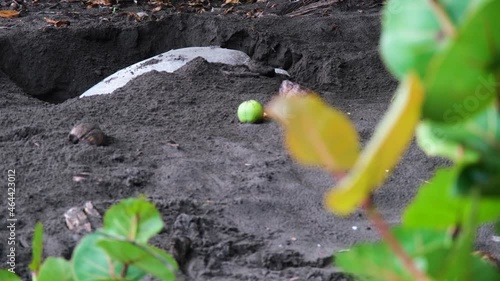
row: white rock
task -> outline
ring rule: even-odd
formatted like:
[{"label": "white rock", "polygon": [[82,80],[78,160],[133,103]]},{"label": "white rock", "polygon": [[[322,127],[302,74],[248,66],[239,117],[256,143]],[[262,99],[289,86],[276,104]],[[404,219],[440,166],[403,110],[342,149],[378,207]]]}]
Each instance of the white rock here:
[{"label": "white rock", "polygon": [[[251,58],[244,52],[230,49],[222,48],[215,46],[209,47],[191,47],[172,50],[147,59],[120,70],[109,76],[79,96],[84,97],[96,95],[108,94],[125,85],[131,80],[141,75],[154,70],[160,72],[167,72],[172,73],[186,64],[190,61],[197,57],[201,57],[210,63],[219,63],[231,65],[247,65],[251,62]],[[289,75],[284,69],[275,69],[275,73]]]}]

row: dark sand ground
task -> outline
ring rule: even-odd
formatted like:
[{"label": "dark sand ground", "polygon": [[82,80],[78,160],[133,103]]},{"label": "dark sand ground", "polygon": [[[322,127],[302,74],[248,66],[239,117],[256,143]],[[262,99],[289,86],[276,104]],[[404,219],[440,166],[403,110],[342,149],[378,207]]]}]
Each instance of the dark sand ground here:
[{"label": "dark sand ground", "polygon": [[[283,149],[280,127],[272,121],[254,125],[240,124],[236,117],[236,108],[243,100],[254,99],[266,104],[275,93],[284,77],[239,77],[223,74],[228,67],[197,61],[172,74],[149,73],[131,82],[111,95],[77,99],[78,95],[116,70],[146,58],[174,48],[215,45],[244,51],[257,61],[289,70],[293,80],[318,91],[331,104],[348,113],[357,126],[364,143],[369,139],[376,124],[386,109],[397,83],[384,68],[379,58],[377,47],[380,30],[380,6],[375,2],[345,2],[318,9],[310,14],[293,17],[285,14],[304,4],[304,2],[271,1],[237,6],[232,13],[221,15],[221,10],[199,14],[165,9],[140,22],[102,8],[86,9],[82,2],[25,2],[26,11],[18,19],[0,19],[0,147],[1,225],[5,225],[7,169],[16,169],[16,205],[17,271],[27,281],[32,232],[36,222],[41,221],[46,228],[45,255],[69,257],[79,238],[65,227],[63,215],[67,209],[90,200],[101,213],[118,200],[144,194],[159,207],[167,228],[153,240],[153,244],[168,250],[173,241],[189,238],[193,245],[182,261],[181,279],[190,280],[348,280],[331,262],[335,252],[347,248],[357,241],[377,239],[377,235],[361,212],[346,218],[335,217],[322,207],[323,193],[335,183],[321,170],[306,169],[295,163]],[[398,223],[402,209],[414,195],[417,188],[444,161],[427,157],[413,144],[401,163],[376,196],[376,202],[389,223]],[[98,123],[110,139],[110,144],[101,147],[69,143],[67,134],[75,124],[85,120]],[[490,240],[491,230],[480,232],[478,247],[499,254],[499,245]],[[7,252],[7,229],[3,226],[0,230],[0,260],[3,268]],[[121,11],[149,11],[154,5],[122,3]],[[43,17],[71,20],[71,26],[58,28],[45,24]],[[264,16],[246,19],[245,13],[255,8],[263,10]],[[91,173],[85,181],[75,183],[73,176],[83,172]]]}]

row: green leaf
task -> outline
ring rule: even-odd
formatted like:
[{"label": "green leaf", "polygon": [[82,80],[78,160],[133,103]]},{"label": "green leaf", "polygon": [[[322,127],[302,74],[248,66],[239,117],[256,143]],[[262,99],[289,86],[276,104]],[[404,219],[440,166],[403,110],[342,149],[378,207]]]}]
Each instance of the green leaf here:
[{"label": "green leaf", "polygon": [[497,221],[496,225],[495,223],[495,228],[496,234],[500,234],[500,221]]},{"label": "green leaf", "polygon": [[433,129],[432,122],[421,122],[417,128],[417,141],[420,147],[427,155],[432,156],[438,156],[445,157],[452,160],[456,163],[460,164],[477,162],[480,157],[479,153],[469,149],[465,149],[460,143],[437,136]]},{"label": "green leaf", "polygon": [[490,197],[495,198],[500,200],[500,174],[498,170],[490,167],[481,162],[467,165],[460,171],[455,183],[454,190],[458,195],[467,196],[474,192],[478,192],[485,198]]},{"label": "green leaf", "polygon": [[466,217],[458,236],[455,240],[447,258],[441,266],[442,270],[440,275],[436,280],[462,280],[466,281],[471,280],[500,280],[500,271],[491,263],[484,260],[478,255],[472,254],[474,241],[479,223],[477,219],[480,208],[479,193],[476,193],[469,197],[470,206],[467,211]]},{"label": "green leaf", "polygon": [[[387,245],[381,242],[371,243],[360,244],[345,252],[335,254],[335,264],[345,271],[356,275],[360,277],[369,277],[369,280],[385,281],[389,280],[414,281],[413,277],[407,270]],[[447,253],[446,249],[450,248],[452,241],[445,231],[420,230],[399,228],[394,230],[394,234],[406,253],[413,258],[417,268],[431,275],[436,275],[439,270],[439,266],[436,262],[446,257]]]},{"label": "green leaf", "polygon": [[380,123],[376,128],[374,135],[366,146],[351,172],[341,180],[337,187],[331,189],[327,194],[325,199],[325,203],[328,209],[338,214],[345,215],[350,213],[356,209],[367,197],[371,193],[380,186],[398,162],[401,156],[413,138],[415,128],[420,118],[420,112],[424,94],[420,80],[416,74],[410,74],[400,86],[393,102]]},{"label": "green leaf", "polygon": [[498,14],[500,7],[500,1],[485,1],[472,17],[467,20],[450,46],[441,54],[435,57],[428,68],[424,81],[426,92],[426,98],[422,114],[423,118],[439,122],[452,123],[461,122],[478,113],[490,104],[498,93],[498,84],[500,77],[500,18]]},{"label": "green leaf", "polygon": [[30,265],[29,266],[30,271],[36,273],[40,270],[41,262],[42,264],[43,244],[43,225],[39,222],[38,222],[35,227],[34,234],[33,233],[32,252],[32,260]]},{"label": "green leaf", "polygon": [[88,235],[79,242],[73,253],[72,259],[72,263],[74,278],[79,281],[96,281],[119,280],[139,280],[147,274],[143,271],[133,266],[128,267],[127,271],[126,278],[121,277],[121,273],[123,269],[124,264],[109,257],[104,250],[97,246],[98,241],[106,238],[103,235],[98,233],[94,233]]},{"label": "green leaf", "polygon": [[[452,145],[457,145],[457,148],[464,151],[463,155],[464,157],[468,154],[475,158],[478,154],[481,161],[495,169],[500,170],[500,116],[495,104],[492,103],[481,112],[462,122],[454,124],[446,124],[427,121],[422,123],[426,128],[431,131],[435,138],[440,139],[441,143]],[[442,150],[435,154],[445,155],[446,151]],[[457,161],[459,162],[469,163],[463,159],[465,161]]]},{"label": "green leaf", "polygon": [[7,270],[1,269],[0,272],[0,280],[5,281],[22,281],[20,277],[19,277],[14,273],[11,272]]},{"label": "green leaf", "polygon": [[474,238],[478,225],[477,216],[479,205],[479,194],[474,194],[468,198],[470,205],[466,208],[463,222],[460,224],[461,228],[457,238],[444,265],[443,264],[444,272],[439,280],[473,280],[472,269],[470,265],[471,263]]},{"label": "green leaf", "polygon": [[[500,273],[490,264],[473,255],[469,252],[463,252],[468,256],[469,264],[454,264],[450,267],[457,271],[468,272],[468,276],[460,276],[449,279],[443,276],[451,276],[446,261],[454,261],[456,252],[453,249],[453,241],[445,231],[439,232],[420,229],[411,229],[399,228],[393,232],[406,253],[412,258],[416,266],[434,280],[454,280],[458,281],[481,280],[500,280]],[[343,271],[356,275],[360,280],[381,281],[395,280],[402,281],[415,281],[413,277],[406,269],[386,244],[382,242],[370,243],[360,244],[345,252],[335,253],[335,264],[340,267]]]},{"label": "green leaf", "polygon": [[285,142],[288,149],[292,156],[303,165],[320,166],[332,173],[340,172],[344,172],[352,167],[358,157],[359,151],[359,138],[356,130],[353,124],[344,113],[338,111],[325,104],[318,95],[311,93],[304,96],[291,96],[289,97],[279,96],[271,101],[266,108],[266,111],[270,117],[280,122],[285,130]]},{"label": "green leaf", "polygon": [[481,259],[480,257],[473,255],[470,261],[472,266],[471,267],[471,271],[470,278],[468,279],[461,279],[464,280],[500,280],[500,273],[498,269],[490,263],[486,261]]},{"label": "green leaf", "polygon": [[[481,259],[480,257],[473,255],[469,252],[462,252],[467,255],[468,263],[464,263],[458,264],[456,258],[456,253],[451,248],[445,247],[447,248],[438,249],[426,255],[425,257],[428,266],[427,271],[432,278],[437,281],[446,280],[466,281],[477,280],[487,281],[494,280],[500,280],[500,275],[496,268],[491,264]],[[459,271],[467,272],[467,275],[455,277],[444,277],[447,276],[454,276],[450,270],[458,272]],[[446,262],[448,261],[455,262],[455,264],[449,263],[450,267],[448,269]]]},{"label": "green leaf", "polygon": [[73,281],[73,279],[71,263],[64,259],[60,258],[48,257],[44,262],[40,269],[38,277],[38,281],[55,281],[53,280],[62,281]]},{"label": "green leaf", "polygon": [[139,243],[146,243],[153,236],[160,232],[164,225],[159,212],[154,205],[143,198],[132,198],[130,199],[126,199],[118,204],[113,206],[105,213],[103,227],[103,232],[109,235],[117,237],[131,241],[135,241]]},{"label": "green leaf", "polygon": [[175,273],[178,268],[178,266],[174,258],[162,250],[149,245],[143,245],[132,242],[112,239],[98,241],[98,245],[106,251],[108,255],[115,259],[120,261],[125,264],[133,265],[149,273],[163,281],[171,281],[175,280]]},{"label": "green leaf", "polygon": [[[431,180],[420,188],[416,197],[404,212],[402,220],[404,225],[409,227],[446,229],[453,226],[463,225],[467,212],[471,207],[471,201],[466,197],[455,196],[453,190],[453,185],[458,173],[458,168],[450,169],[439,169]],[[484,223],[497,220],[500,215],[500,199],[496,199],[482,198],[479,203],[478,212],[478,223]]]},{"label": "green leaf", "polygon": [[[416,71],[420,77],[424,77],[429,64],[434,55],[444,48],[450,40],[443,35],[441,25],[428,0],[389,0],[383,10],[382,31],[380,42],[380,49],[382,58],[389,69],[398,79],[402,79],[405,75],[411,71]],[[469,1],[445,0],[438,1],[444,8],[449,15],[451,20],[454,25],[460,25],[468,15],[477,8],[478,3],[469,6]]]}]

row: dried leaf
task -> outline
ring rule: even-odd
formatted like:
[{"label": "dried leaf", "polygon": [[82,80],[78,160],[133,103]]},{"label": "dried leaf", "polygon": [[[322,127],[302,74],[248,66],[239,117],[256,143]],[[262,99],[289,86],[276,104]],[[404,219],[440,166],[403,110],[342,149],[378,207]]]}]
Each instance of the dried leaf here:
[{"label": "dried leaf", "polygon": [[285,139],[286,145],[289,151],[294,158],[304,165],[321,166],[333,174],[342,173],[349,169],[354,165],[359,153],[359,146],[358,135],[352,123],[345,114],[332,108],[323,102],[321,98],[315,93],[310,93],[309,95],[297,96],[279,96],[272,100],[270,104],[266,107],[267,114],[272,118],[280,122],[285,129]]},{"label": "dried leaf", "polygon": [[66,20],[55,20],[47,18],[44,18],[45,22],[50,23],[48,24],[52,24],[57,27],[60,27],[64,25],[68,26],[70,25],[70,21]]},{"label": "dried leaf", "polygon": [[0,10],[0,17],[3,18],[14,18],[19,16],[20,12],[13,10]]},{"label": "dried leaf", "polygon": [[196,7],[202,7],[203,5],[203,3],[197,0],[195,1],[186,3],[189,5],[187,6]]},{"label": "dried leaf", "polygon": [[106,6],[110,6],[114,4],[115,1],[113,0],[88,0],[90,1],[86,1],[94,5]]},{"label": "dried leaf", "polygon": [[155,8],[150,11],[152,12],[157,12],[161,10],[162,10],[162,6],[160,6],[162,5],[158,6]]},{"label": "dried leaf", "polygon": [[223,7],[227,5],[231,4],[235,5],[240,4],[239,0],[225,0],[225,3],[224,3],[220,6]]},{"label": "dried leaf", "polygon": [[175,148],[179,148],[179,144],[176,142],[172,140],[168,140],[167,142],[167,146],[168,145]]},{"label": "dried leaf", "polygon": [[136,15],[136,19],[137,21],[141,21],[148,18],[149,17],[148,13],[144,12],[138,12],[134,15]]},{"label": "dried leaf", "polygon": [[124,12],[119,13],[119,15],[127,15],[129,21],[130,20],[134,19],[139,22],[149,17],[149,15],[148,14],[144,12],[140,12],[136,13],[128,11],[124,11]]},{"label": "dried leaf", "polygon": [[226,9],[223,13],[223,15],[225,15],[233,11],[234,10],[234,6],[229,7],[231,8]]},{"label": "dried leaf", "polygon": [[80,173],[79,173],[73,176],[73,181],[78,182],[82,182],[88,179],[91,174],[87,172],[82,172]]},{"label": "dried leaf", "polygon": [[170,7],[173,7],[173,4],[169,1],[171,0],[151,0],[147,3],[150,5],[154,5],[154,6],[158,5]]},{"label": "dried leaf", "polygon": [[[251,10],[246,13],[246,17],[249,18],[257,18],[262,16],[263,14],[263,13],[262,9],[255,9]],[[280,89],[281,91],[281,88]]]},{"label": "dried leaf", "polygon": [[325,199],[327,208],[338,214],[346,215],[354,211],[375,189],[379,187],[389,174],[386,170],[392,170],[399,160],[404,151],[411,141],[417,124],[419,121],[424,94],[424,90],[421,82],[416,74],[409,74],[400,86],[395,99],[383,119],[377,127],[373,136],[360,156],[353,169],[350,174],[343,178],[336,188],[331,189],[327,194]]}]

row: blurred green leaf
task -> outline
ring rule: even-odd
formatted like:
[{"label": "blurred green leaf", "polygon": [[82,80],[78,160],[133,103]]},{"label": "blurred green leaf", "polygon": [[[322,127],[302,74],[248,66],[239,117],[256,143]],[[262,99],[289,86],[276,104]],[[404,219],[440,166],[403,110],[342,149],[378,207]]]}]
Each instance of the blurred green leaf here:
[{"label": "blurred green leaf", "polygon": [[124,264],[109,257],[104,250],[97,245],[98,241],[105,239],[104,235],[97,233],[86,235],[79,243],[73,252],[72,263],[74,278],[79,281],[93,281],[116,280],[125,280],[129,281],[134,280],[139,280],[147,274],[143,271],[133,266],[128,267],[127,271],[126,278],[120,278],[124,265]]},{"label": "blurred green leaf", "polygon": [[135,241],[139,243],[146,243],[153,236],[160,232],[164,225],[160,214],[154,205],[143,198],[132,198],[124,200],[107,210],[104,217],[103,232],[112,236],[117,237],[131,241]]},{"label": "blurred green leaf", "polygon": [[[479,156],[480,160],[493,169],[500,170],[500,115],[497,110],[496,105],[492,103],[481,112],[462,122],[454,124],[446,124],[427,121],[421,123],[427,131],[433,134],[433,138],[438,140],[434,145],[444,144],[436,154],[443,156],[450,153],[446,152],[444,146],[449,145],[448,149],[455,147],[460,150],[463,150],[462,157],[469,157],[469,160]],[[463,158],[457,163],[464,162],[468,162]],[[457,155],[454,160],[460,157],[460,151]],[[424,136],[420,135],[420,142]]]},{"label": "blurred green leaf", "polygon": [[30,271],[35,273],[39,271],[42,262],[43,246],[43,225],[39,222],[38,222],[35,227],[32,244],[32,260],[29,266]]},{"label": "blurred green leaf", "polygon": [[[453,188],[458,172],[459,168],[451,169],[439,169],[433,178],[419,189],[417,196],[404,212],[402,219],[404,225],[409,227],[446,229],[453,226],[462,225],[466,217],[467,212],[471,207],[471,200],[467,197],[463,197],[454,195]],[[482,198],[479,203],[478,212],[478,223],[484,223],[494,221],[500,216],[500,199],[496,199]]]},{"label": "blurred green leaf", "polygon": [[381,185],[398,162],[407,147],[413,138],[415,128],[419,121],[422,102],[424,98],[423,88],[420,80],[416,74],[413,73],[408,75],[398,89],[394,100],[380,123],[376,127],[374,135],[362,152],[355,165],[348,175],[343,178],[337,186],[328,191],[326,195],[325,202],[327,208],[337,214],[345,215],[354,211],[368,196],[371,193]]},{"label": "blurred green leaf", "polygon": [[178,266],[174,258],[162,250],[149,245],[143,245],[127,241],[122,241],[111,239],[106,239],[98,241],[98,245],[106,251],[112,258],[120,261],[125,264],[133,265],[149,273],[163,281],[171,281],[175,280],[175,273],[178,268]]},{"label": "blurred green leaf", "polygon": [[321,167],[332,173],[339,172],[344,172],[353,166],[359,154],[360,147],[358,134],[353,124],[345,114],[329,106],[317,95],[312,92],[305,96],[292,96],[288,97],[280,96],[274,99],[267,105],[266,110],[270,117],[280,122],[285,129],[285,140],[287,148],[293,157],[302,164]]},{"label": "blurred green leaf", "polygon": [[491,167],[481,162],[478,163],[470,164],[463,167],[458,176],[455,183],[454,190],[458,195],[465,196],[469,196],[471,193],[478,192],[485,198],[495,198],[500,200],[500,174],[499,170]]},{"label": "blurred green leaf", "polygon": [[[388,0],[383,10],[382,27],[382,32],[380,42],[381,55],[383,60],[390,70],[398,79],[402,79],[405,75],[411,71],[416,71],[421,78],[425,76],[429,63],[435,54],[444,48],[450,40],[442,34],[442,27],[430,5],[430,1],[424,0]],[[461,25],[468,15],[478,8],[479,4],[485,1],[472,1],[442,0],[438,2],[443,6],[450,17],[453,24],[457,26]]]},{"label": "blurred green leaf", "polygon": [[1,269],[0,270],[0,280],[5,281],[22,281],[22,279],[15,274],[7,270]]},{"label": "blurred green leaf", "polygon": [[500,1],[486,1],[477,9],[473,17],[470,17],[458,31],[458,34],[451,45],[441,54],[437,56],[431,61],[424,80],[426,95],[422,114],[423,118],[439,122],[452,123],[463,122],[488,106],[497,95],[499,89],[498,82],[500,70],[500,18],[497,13],[500,9]]},{"label": "blurred green leaf", "polygon": [[480,208],[480,196],[478,192],[469,196],[470,207],[467,210],[466,218],[462,224],[458,236],[455,240],[449,255],[442,267],[442,272],[438,279],[439,280],[462,280],[466,281],[473,280],[500,280],[500,271],[491,263],[484,260],[479,256],[472,253],[477,230],[479,223],[477,219]]},{"label": "blurred green leaf", "polygon": [[435,132],[433,132],[433,127],[431,122],[420,122],[417,128],[417,141],[420,147],[427,155],[432,156],[438,156],[445,157],[452,160],[458,164],[468,163],[472,163],[478,161],[480,157],[479,153],[469,149],[465,149],[460,143],[437,136]]},{"label": "blurred green leaf", "polygon": [[[414,281],[413,276],[408,272],[399,259],[385,243],[377,242],[357,245],[348,251],[335,254],[335,264],[345,271],[360,277],[364,277],[374,281],[400,280],[403,281]],[[447,249],[451,247],[452,241],[445,231],[422,230],[399,228],[392,231],[405,251],[415,261],[416,267],[432,276],[437,275],[440,269],[440,262],[446,257],[448,253]]]},{"label": "blurred green leaf", "polygon": [[470,266],[472,257],[473,245],[474,240],[478,224],[479,194],[473,194],[467,198],[470,205],[465,208],[464,213],[464,218],[460,225],[460,230],[457,238],[455,238],[450,254],[443,265],[444,271],[439,280],[473,280],[474,276],[472,273],[472,267]]},{"label": "blurred green leaf", "polygon": [[[436,281],[446,280],[463,281],[487,281],[500,280],[500,276],[498,270],[491,264],[483,260],[479,257],[470,253],[462,252],[468,255],[468,264],[449,263],[450,267],[447,267],[446,261],[457,262],[456,259],[455,252],[448,248],[443,248],[426,255],[426,258],[430,267],[427,271],[432,273],[431,276]],[[467,275],[456,276],[448,279],[446,276],[453,276],[453,270],[456,274],[459,271],[467,272]]]},{"label": "blurred green leaf", "polygon": [[492,264],[484,260],[477,256],[472,255],[471,261],[471,267],[470,276],[463,276],[469,279],[461,279],[464,280],[483,280],[487,281],[494,280],[500,280],[500,273],[498,269]]},{"label": "blurred green leaf", "polygon": [[53,280],[62,281],[74,281],[72,273],[71,263],[64,259],[60,258],[48,257],[44,262],[40,269],[38,277],[38,281],[55,281]]}]

